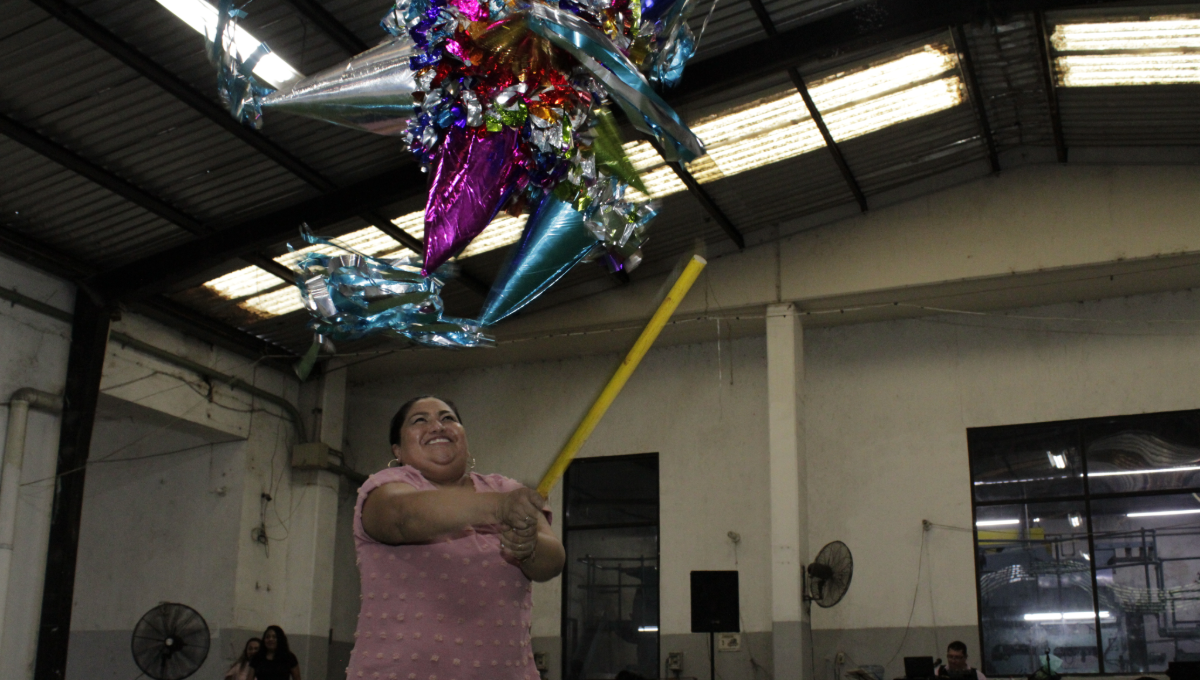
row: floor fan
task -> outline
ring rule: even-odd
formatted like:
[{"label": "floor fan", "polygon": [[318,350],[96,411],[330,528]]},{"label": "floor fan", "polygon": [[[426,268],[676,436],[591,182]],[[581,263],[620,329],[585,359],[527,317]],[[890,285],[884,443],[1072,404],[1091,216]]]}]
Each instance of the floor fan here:
[{"label": "floor fan", "polygon": [[183,680],[199,670],[206,658],[210,647],[210,631],[203,617],[193,609],[185,605],[174,603],[163,603],[145,613],[135,626],[131,641],[131,650],[135,663],[144,675],[156,680]]}]

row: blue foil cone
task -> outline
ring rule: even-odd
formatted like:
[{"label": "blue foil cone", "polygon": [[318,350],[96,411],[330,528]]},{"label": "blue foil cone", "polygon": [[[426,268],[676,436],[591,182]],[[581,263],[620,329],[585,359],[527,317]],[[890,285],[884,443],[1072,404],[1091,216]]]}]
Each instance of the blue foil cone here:
[{"label": "blue foil cone", "polygon": [[519,242],[512,247],[501,273],[490,290],[479,318],[480,325],[492,325],[516,312],[543,293],[585,257],[599,241],[584,225],[582,214],[550,193],[530,218]]}]

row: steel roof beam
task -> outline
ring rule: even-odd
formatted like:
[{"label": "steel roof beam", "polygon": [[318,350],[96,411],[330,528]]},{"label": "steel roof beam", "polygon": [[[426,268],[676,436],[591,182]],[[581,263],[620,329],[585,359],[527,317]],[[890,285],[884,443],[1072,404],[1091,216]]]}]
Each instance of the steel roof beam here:
[{"label": "steel roof beam", "polygon": [[[46,158],[86,178],[117,195],[162,218],[182,229],[195,235],[211,234],[213,229],[203,224],[197,219],[179,210],[165,201],[20,123],[0,112],[0,132]],[[243,259],[290,283],[294,282],[296,273],[265,255],[255,253]]]},{"label": "steel roof beam", "polygon": [[1045,17],[1043,11],[1036,11],[1035,18],[1038,34],[1042,76],[1051,123],[1058,163],[1066,163],[1068,159],[1068,149],[1065,142],[1057,95],[1056,78],[1050,42],[1047,34]]},{"label": "steel roof beam", "polygon": [[[158,64],[87,15],[64,0],[30,0],[38,6],[159,87],[307,183],[327,193],[338,188],[334,183],[262,134],[238,122],[219,104]],[[360,218],[372,224],[376,216],[364,214]],[[400,240],[401,244],[411,248],[410,242]],[[419,183],[423,189],[424,178]]]},{"label": "steel roof beam", "polygon": [[[165,297],[153,297],[136,305],[135,311],[205,341],[285,371],[290,370],[290,365],[284,361],[262,357],[270,355],[294,355],[292,351],[229,325],[198,313]],[[0,249],[7,255],[72,282],[79,286],[79,294],[88,294],[85,279],[97,273],[95,268],[46,245],[15,232],[0,224]]]},{"label": "steel roof beam", "polygon": [[[684,184],[689,192],[735,244],[740,251],[745,249],[745,240],[740,231],[724,213],[707,192],[681,162],[673,162],[667,161],[666,163]],[[665,158],[663,150],[655,140],[649,140],[661,157]]]},{"label": "steel roof beam", "polygon": [[[863,213],[868,212],[868,204],[864,193],[848,165],[840,148],[829,131],[821,113],[811,97],[805,81],[797,68],[789,67],[787,72],[810,114],[811,118],[817,127],[838,169]],[[754,11],[769,38],[777,37],[778,33],[769,14],[761,0],[749,0]]]},{"label": "steel roof beam", "polygon": [[419,194],[415,187],[423,189],[424,179],[417,166],[409,166],[389,171],[360,182],[256,218],[252,218],[216,231],[193,241],[175,246],[98,275],[92,281],[99,291],[116,299],[144,298],[201,273],[228,260],[250,254],[271,246],[296,234],[300,224],[307,223],[314,231],[368,213]]},{"label": "steel roof beam", "polygon": [[735,83],[743,83],[799,66],[804,61],[826,55],[847,53],[918,34],[991,18],[1036,11],[1103,6],[1128,7],[1128,2],[1113,0],[877,0],[871,4],[872,18],[865,21],[854,8],[778,33],[764,40],[727,51],[715,57],[689,64],[680,85],[664,96],[669,103],[678,105],[721,90]]},{"label": "steel roof beam", "polygon": [[0,224],[0,249],[4,254],[65,279],[73,281],[96,274],[98,270],[92,266],[17,232],[10,225]]},{"label": "steel roof beam", "polygon": [[329,38],[350,55],[355,55],[368,49],[368,45],[342,23],[317,0],[285,0],[291,5],[304,17],[312,23]]},{"label": "steel roof beam", "polygon": [[992,172],[997,174],[1001,170],[997,148],[991,128],[985,104],[977,81],[973,63],[965,31],[962,25],[954,26],[954,41],[959,57],[959,61],[969,96],[973,104],[976,115],[987,149]]}]

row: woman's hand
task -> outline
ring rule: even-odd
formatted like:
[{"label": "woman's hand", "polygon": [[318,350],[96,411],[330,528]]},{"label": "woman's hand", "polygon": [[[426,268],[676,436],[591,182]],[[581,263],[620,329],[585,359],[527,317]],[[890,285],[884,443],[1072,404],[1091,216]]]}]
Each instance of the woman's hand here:
[{"label": "woman's hand", "polygon": [[523,487],[503,494],[497,513],[497,520],[508,531],[518,530],[524,532],[532,531],[535,535],[542,509],[547,501],[533,489]]},{"label": "woman's hand", "polygon": [[534,555],[538,540],[538,526],[534,524],[526,529],[506,529],[501,532],[501,544],[504,556],[510,558],[518,563],[524,562]]}]

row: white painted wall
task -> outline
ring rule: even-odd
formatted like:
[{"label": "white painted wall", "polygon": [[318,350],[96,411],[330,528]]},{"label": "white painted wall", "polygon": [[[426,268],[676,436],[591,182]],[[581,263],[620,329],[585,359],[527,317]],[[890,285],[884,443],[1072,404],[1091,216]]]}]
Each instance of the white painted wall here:
[{"label": "white painted wall", "polygon": [[[843,539],[854,551],[856,571],[850,592],[837,608],[812,612],[816,631],[875,630],[871,650],[854,649],[855,663],[886,663],[898,646],[906,626],[962,629],[977,625],[966,434],[973,427],[1181,409],[1200,408],[1200,392],[1189,378],[1200,370],[1200,293],[1182,292],[1022,310],[1015,317],[959,315],[806,330],[804,344],[809,545],[813,553],[830,540]],[[763,338],[752,337],[722,344],[723,366],[718,370],[716,343],[660,348],[652,351],[582,452],[590,456],[659,451],[661,458],[663,592],[662,634],[671,635],[689,631],[687,573],[693,569],[733,569],[733,553],[724,532],[735,529],[744,537],[738,553],[745,631],[770,631],[767,507],[766,364]],[[615,364],[616,356],[604,356],[416,376],[353,374],[347,435],[364,468],[377,469],[387,461],[386,427],[396,406],[411,395],[434,392],[458,401],[481,470],[502,472],[528,483],[535,483]],[[557,636],[560,595],[556,582],[536,588],[534,636]],[[935,528],[925,536],[927,550],[911,623],[924,519],[956,529]],[[951,638],[930,637],[926,653],[938,655]],[[898,673],[898,659],[887,672]]]},{"label": "white painted wall", "polygon": [[[40,585],[44,576],[44,560],[49,528],[49,517],[59,433],[59,417],[37,411],[30,411],[7,607],[2,627],[3,639],[0,648],[0,678],[24,677],[26,659],[30,659],[36,642],[35,631],[41,605]],[[7,423],[7,399],[18,388],[31,387],[61,395],[64,386],[70,335],[70,325],[0,300],[0,391],[0,438]],[[69,313],[74,305],[74,287],[0,255],[0,287],[14,290]]]}]

